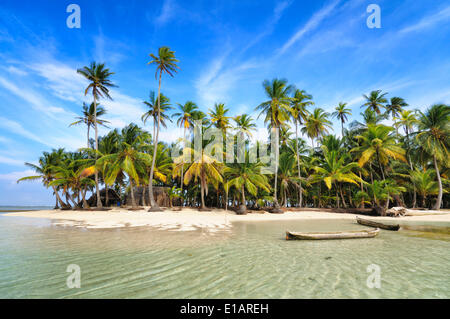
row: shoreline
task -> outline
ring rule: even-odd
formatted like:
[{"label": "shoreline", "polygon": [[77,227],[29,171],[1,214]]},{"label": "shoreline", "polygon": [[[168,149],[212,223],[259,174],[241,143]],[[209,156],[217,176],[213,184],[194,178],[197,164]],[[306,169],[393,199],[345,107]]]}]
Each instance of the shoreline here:
[{"label": "shoreline", "polygon": [[398,223],[408,225],[427,226],[431,223],[438,223],[445,227],[450,227],[450,211],[444,211],[437,214],[433,212],[426,214],[421,213],[413,216],[393,217],[377,217],[345,213],[335,213],[319,211],[288,211],[283,214],[271,214],[267,212],[255,213],[250,213],[246,215],[238,215],[233,212],[222,209],[211,209],[211,211],[201,211],[191,208],[184,208],[180,211],[168,208],[161,212],[147,212],[146,209],[131,211],[121,208],[114,208],[107,211],[38,210],[6,213],[2,216],[38,218],[51,219],[54,225],[69,227],[76,227],[104,229],[112,228],[149,226],[164,230],[185,231],[191,231],[201,229],[210,232],[215,232],[223,230],[230,230],[233,222],[244,221],[248,222],[267,221],[312,220],[355,220],[357,216],[368,219],[373,219],[391,224]]}]

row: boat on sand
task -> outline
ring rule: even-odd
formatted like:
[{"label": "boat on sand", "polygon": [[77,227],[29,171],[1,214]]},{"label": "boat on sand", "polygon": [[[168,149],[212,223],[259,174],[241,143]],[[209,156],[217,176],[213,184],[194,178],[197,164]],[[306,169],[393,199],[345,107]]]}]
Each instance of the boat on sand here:
[{"label": "boat on sand", "polygon": [[367,226],[383,229],[393,231],[398,231],[400,227],[400,225],[399,224],[391,225],[381,223],[373,221],[374,220],[361,219],[363,218],[356,217],[357,223],[362,225]]}]

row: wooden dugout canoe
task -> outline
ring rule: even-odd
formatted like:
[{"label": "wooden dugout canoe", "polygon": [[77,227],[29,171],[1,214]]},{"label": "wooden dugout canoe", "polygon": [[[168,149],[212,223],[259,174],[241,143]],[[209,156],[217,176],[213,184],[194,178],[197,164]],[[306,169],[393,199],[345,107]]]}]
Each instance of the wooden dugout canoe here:
[{"label": "wooden dugout canoe", "polygon": [[367,226],[384,229],[386,230],[397,231],[399,230],[400,226],[399,224],[393,225],[389,225],[373,221],[372,220],[362,219],[358,217],[356,217],[357,223],[362,225]]},{"label": "wooden dugout canoe", "polygon": [[367,230],[350,231],[336,232],[326,232],[318,233],[320,232],[311,233],[313,232],[308,233],[304,232],[294,232],[286,231],[286,240],[313,240],[336,239],[345,239],[368,238],[372,238],[378,235],[379,231],[378,227],[377,229]]}]

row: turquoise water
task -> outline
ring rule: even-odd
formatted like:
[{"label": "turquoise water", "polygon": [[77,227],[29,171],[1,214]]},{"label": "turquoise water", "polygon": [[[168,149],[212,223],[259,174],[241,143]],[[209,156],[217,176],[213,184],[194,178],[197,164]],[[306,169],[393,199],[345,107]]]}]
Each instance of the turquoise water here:
[{"label": "turquoise water", "polygon": [[[127,228],[108,230],[71,228],[52,225],[49,220],[4,216],[0,215],[0,298],[450,298],[450,236],[448,228],[433,232],[420,230],[403,230],[399,232],[382,231],[377,238],[371,239],[320,241],[284,241],[285,229],[304,231],[326,231],[359,229],[363,227],[351,221],[316,221],[235,223],[231,232],[211,234],[200,231],[187,232],[163,231],[150,228]],[[78,264],[81,269],[81,288],[69,289],[65,282],[69,275],[66,271],[68,264]],[[369,289],[366,283],[369,274],[366,268],[373,263],[380,267],[381,288]]]}]

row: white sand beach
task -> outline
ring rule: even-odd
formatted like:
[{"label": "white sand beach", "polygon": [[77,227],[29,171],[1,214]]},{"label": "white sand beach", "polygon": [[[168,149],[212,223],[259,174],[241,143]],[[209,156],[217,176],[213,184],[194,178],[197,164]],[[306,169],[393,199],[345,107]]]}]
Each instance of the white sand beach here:
[{"label": "white sand beach", "polygon": [[[82,211],[60,210],[45,210],[22,212],[8,213],[3,216],[15,216],[52,219],[54,225],[93,228],[106,228],[129,227],[148,226],[177,231],[187,231],[201,229],[211,232],[230,229],[234,221],[248,221],[303,220],[315,220],[319,219],[338,220],[353,220],[360,215],[341,213],[334,213],[315,211],[303,211],[299,212],[289,211],[282,214],[271,214],[267,212],[255,213],[244,215],[237,215],[232,211],[228,211],[221,209],[213,209],[209,211],[201,211],[190,208],[184,208],[180,211],[166,208],[163,212],[147,212],[147,210],[129,211],[125,209],[115,208],[108,211]],[[426,211],[426,212],[411,213],[418,216],[406,216],[394,218],[390,217],[375,217],[377,221],[385,221],[391,223],[411,222],[426,223],[430,222],[445,223],[450,223],[450,211],[442,211],[438,212]],[[366,216],[360,216],[366,218],[375,218]]]}]

